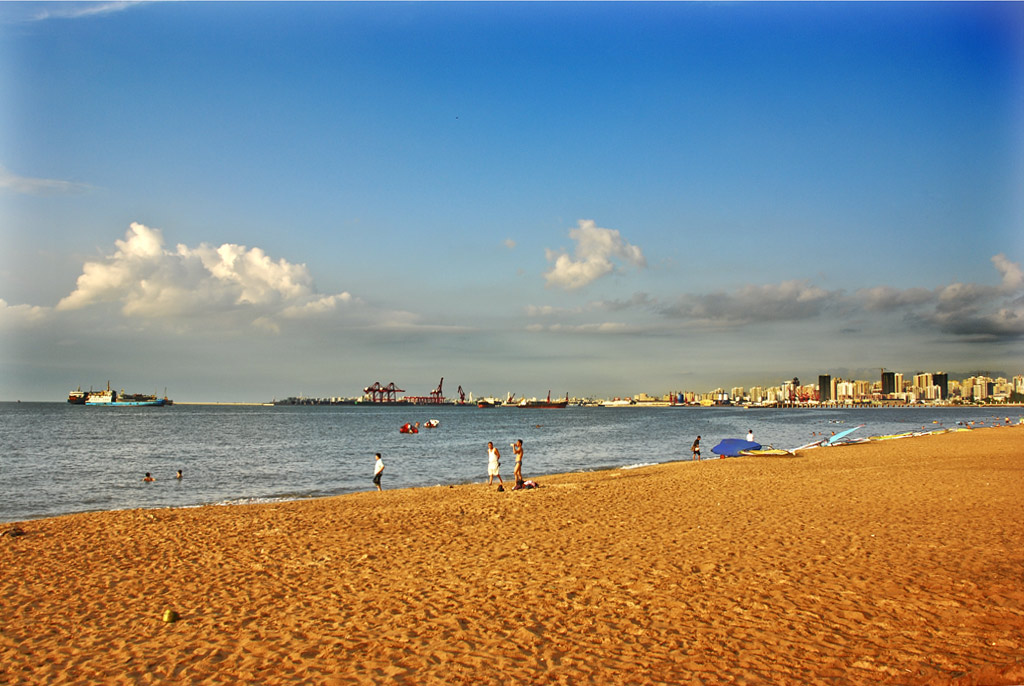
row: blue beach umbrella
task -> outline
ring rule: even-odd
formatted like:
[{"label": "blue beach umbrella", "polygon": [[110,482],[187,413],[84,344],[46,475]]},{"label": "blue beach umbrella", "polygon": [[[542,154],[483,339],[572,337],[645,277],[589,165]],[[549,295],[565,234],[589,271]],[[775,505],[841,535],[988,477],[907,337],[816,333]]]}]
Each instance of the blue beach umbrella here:
[{"label": "blue beach umbrella", "polygon": [[712,452],[723,456],[728,456],[735,457],[740,455],[741,451],[750,450],[758,450],[762,448],[761,444],[743,439],[729,438],[731,439],[724,439],[712,448]]}]

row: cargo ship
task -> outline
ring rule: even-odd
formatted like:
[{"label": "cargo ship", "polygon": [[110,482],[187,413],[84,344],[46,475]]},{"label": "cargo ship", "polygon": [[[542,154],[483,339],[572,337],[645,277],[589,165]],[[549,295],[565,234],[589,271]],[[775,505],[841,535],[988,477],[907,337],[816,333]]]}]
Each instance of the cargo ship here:
[{"label": "cargo ship", "polygon": [[155,395],[141,394],[129,394],[111,389],[108,381],[106,390],[99,391],[82,391],[80,387],[76,390],[69,392],[68,403],[72,404],[92,406],[158,406],[173,405],[172,401],[166,397],[160,398]]},{"label": "cargo ship", "polygon": [[565,399],[552,401],[550,391],[549,392],[546,400],[535,400],[537,399],[528,400],[524,399],[516,406],[522,408],[535,408],[558,409],[567,407],[569,401],[567,393]]},{"label": "cargo ship", "polygon": [[82,391],[80,385],[78,389],[70,392],[67,401],[69,404],[84,405],[89,396],[94,391]]}]

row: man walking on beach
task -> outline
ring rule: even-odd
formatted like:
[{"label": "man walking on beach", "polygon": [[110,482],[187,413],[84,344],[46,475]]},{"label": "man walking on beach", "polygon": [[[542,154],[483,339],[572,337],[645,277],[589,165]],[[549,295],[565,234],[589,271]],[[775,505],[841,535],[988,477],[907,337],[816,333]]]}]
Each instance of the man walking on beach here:
[{"label": "man walking on beach", "polygon": [[373,478],[373,482],[378,491],[382,491],[381,482],[382,473],[384,469],[382,458],[380,453],[375,453],[375,469]]},{"label": "man walking on beach", "polygon": [[701,436],[698,435],[692,445],[691,450],[692,452],[691,461],[694,460],[701,461],[700,445]]}]

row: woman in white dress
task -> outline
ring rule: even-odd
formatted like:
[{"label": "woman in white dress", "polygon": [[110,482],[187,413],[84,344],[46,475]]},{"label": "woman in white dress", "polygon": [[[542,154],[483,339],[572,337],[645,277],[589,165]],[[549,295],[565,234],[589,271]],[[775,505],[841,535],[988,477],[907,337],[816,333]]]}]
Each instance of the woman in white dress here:
[{"label": "woman in white dress", "polygon": [[503,489],[503,482],[499,472],[500,466],[500,454],[497,448],[494,447],[493,442],[488,442],[488,485],[492,484],[494,478],[497,477],[499,484],[499,488]]}]

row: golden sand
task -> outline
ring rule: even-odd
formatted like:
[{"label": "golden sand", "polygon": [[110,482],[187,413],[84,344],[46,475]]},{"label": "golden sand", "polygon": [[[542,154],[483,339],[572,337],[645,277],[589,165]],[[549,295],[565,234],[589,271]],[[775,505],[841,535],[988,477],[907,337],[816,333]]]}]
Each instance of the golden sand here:
[{"label": "golden sand", "polygon": [[[267,505],[93,513],[20,523],[25,536],[0,536],[0,683],[98,683],[709,684],[800,683],[823,684],[1009,684],[1024,680],[1024,427],[1009,427],[808,451],[797,457],[755,457],[546,477],[538,490],[499,493],[482,485],[398,490]],[[178,622],[163,622],[167,609],[178,613]]]}]

